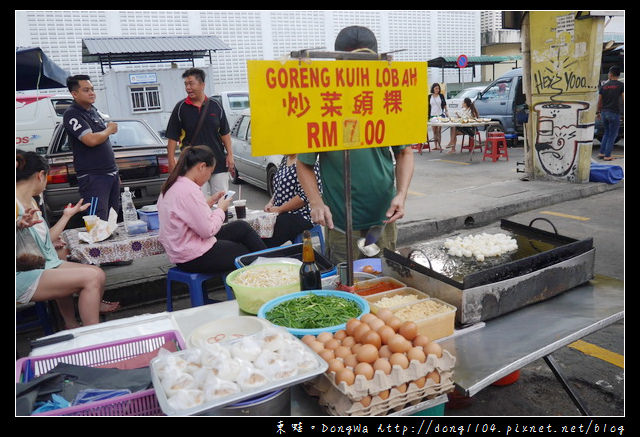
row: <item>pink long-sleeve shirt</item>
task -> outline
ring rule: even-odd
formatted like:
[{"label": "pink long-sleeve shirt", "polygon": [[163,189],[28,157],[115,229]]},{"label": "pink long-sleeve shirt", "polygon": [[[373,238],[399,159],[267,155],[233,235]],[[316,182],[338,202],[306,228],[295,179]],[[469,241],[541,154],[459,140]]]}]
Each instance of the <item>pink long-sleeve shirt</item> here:
[{"label": "pink long-sleeve shirt", "polygon": [[160,196],[157,203],[159,223],[159,239],[172,263],[182,263],[193,260],[208,251],[216,242],[215,234],[220,230],[225,218],[225,213],[220,209],[212,210],[206,202],[205,197],[200,188],[195,182],[186,177],[180,176],[165,194]]}]

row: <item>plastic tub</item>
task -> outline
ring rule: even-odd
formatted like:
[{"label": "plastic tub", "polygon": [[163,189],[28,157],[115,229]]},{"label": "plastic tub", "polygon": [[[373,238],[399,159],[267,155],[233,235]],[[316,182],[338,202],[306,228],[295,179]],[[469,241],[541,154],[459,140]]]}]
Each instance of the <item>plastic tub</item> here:
[{"label": "plastic tub", "polygon": [[299,266],[285,263],[273,264],[262,264],[254,266],[249,266],[241,268],[230,273],[226,279],[227,284],[233,289],[237,302],[241,310],[250,314],[257,314],[261,306],[273,299],[291,293],[300,291],[300,283],[298,279],[293,283],[280,285],[272,287],[259,287],[240,284],[237,281],[238,276],[248,271],[262,268],[271,269],[279,268],[295,275],[299,279]]},{"label": "plastic tub", "polygon": [[[440,300],[435,298],[431,298],[416,303],[404,305],[391,311],[398,317],[398,312],[414,309],[416,306],[420,306],[426,302],[431,302],[443,307],[445,311],[436,313],[423,317],[410,318],[409,320],[414,322],[417,325],[419,334],[426,335],[431,341],[446,337],[453,334],[454,330],[456,307]],[[399,317],[403,322],[407,319]]]},{"label": "plastic tub", "polygon": [[[16,361],[16,382],[25,382],[46,373],[61,362],[93,367],[114,363],[139,356],[154,351],[159,348],[166,342],[170,341],[174,342],[178,350],[185,349],[185,342],[178,331],[168,331],[140,337],[81,348],[54,354],[22,358]],[[150,389],[106,400],[35,414],[39,416],[59,416],[68,415],[91,416],[151,416],[164,415],[156,398],[155,389]]]},{"label": "plastic tub", "polygon": [[[239,268],[245,267],[251,265],[258,257],[275,258],[283,257],[286,258],[292,258],[302,261],[302,243],[267,249],[240,256],[235,259],[235,265]],[[336,267],[325,257],[314,250],[316,264],[317,264],[323,278],[336,274]]]},{"label": "plastic tub", "polygon": [[[430,298],[430,296],[412,287],[407,287],[371,295],[364,298],[369,302],[372,312],[376,314],[380,309],[385,308],[393,310],[408,303],[416,303],[419,301]],[[397,296],[414,296],[416,299],[412,302],[407,302],[396,304],[392,306],[379,305],[378,302],[386,298],[393,298]]]},{"label": "plastic tub", "polygon": [[367,296],[400,288],[406,287],[405,284],[391,277],[379,277],[379,278],[358,282],[355,286],[355,293],[361,296]]},{"label": "plastic tub", "polygon": [[[355,301],[361,308],[361,313],[354,318],[359,318],[370,311],[369,305],[367,301],[358,295],[351,293],[333,290],[308,290],[290,294],[274,299],[264,304],[258,312],[258,317],[268,320],[266,314],[276,306],[286,301],[304,296],[311,293],[321,296],[331,296],[340,297],[349,300]],[[346,329],[346,320],[345,323],[337,325],[313,329],[300,329],[283,326],[292,334],[300,338],[306,335],[312,335],[316,336],[322,332],[329,332],[334,333],[340,330]]]},{"label": "plastic tub", "polygon": [[153,212],[149,212],[138,209],[137,211],[140,219],[146,223],[149,230],[154,230],[159,229],[159,220],[157,211]]}]

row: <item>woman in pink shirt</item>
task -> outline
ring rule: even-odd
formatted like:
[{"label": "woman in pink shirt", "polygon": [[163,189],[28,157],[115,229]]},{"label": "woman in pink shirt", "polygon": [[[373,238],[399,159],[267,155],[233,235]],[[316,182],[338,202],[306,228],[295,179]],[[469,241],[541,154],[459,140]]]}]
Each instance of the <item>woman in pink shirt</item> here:
[{"label": "woman in pink shirt", "polygon": [[[182,149],[179,160],[163,186],[158,200],[159,240],[165,249],[170,260],[183,270],[194,273],[235,270],[235,257],[267,248],[260,237],[246,221],[240,220],[224,225],[227,210],[233,199],[224,199],[224,192],[219,192],[206,199],[200,187],[210,179],[215,166],[215,159],[212,150],[205,146],[193,146]],[[217,203],[217,208],[212,210],[212,206]]]}]

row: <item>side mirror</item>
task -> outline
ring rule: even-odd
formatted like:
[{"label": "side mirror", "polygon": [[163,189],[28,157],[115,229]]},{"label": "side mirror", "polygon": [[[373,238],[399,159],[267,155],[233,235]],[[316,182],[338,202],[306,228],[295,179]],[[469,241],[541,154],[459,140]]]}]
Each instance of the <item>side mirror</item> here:
[{"label": "side mirror", "polygon": [[478,92],[476,99],[477,100],[481,100],[482,98],[482,93],[480,92]]}]

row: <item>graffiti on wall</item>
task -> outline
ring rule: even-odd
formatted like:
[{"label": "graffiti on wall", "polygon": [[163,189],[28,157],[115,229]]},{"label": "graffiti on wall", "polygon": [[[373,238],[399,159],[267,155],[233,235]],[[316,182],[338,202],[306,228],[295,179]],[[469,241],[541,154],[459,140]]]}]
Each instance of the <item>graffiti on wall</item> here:
[{"label": "graffiti on wall", "polygon": [[544,34],[537,37],[539,44],[532,47],[532,90],[539,98],[533,109],[537,116],[537,130],[534,149],[539,167],[550,176],[573,180],[577,171],[580,146],[586,144],[591,145],[593,138],[594,123],[583,122],[591,104],[583,98],[597,89],[597,84],[593,85],[592,75],[588,70],[587,64],[589,48],[587,41],[579,41],[576,34],[574,13],[552,16],[546,28],[531,26]]}]

